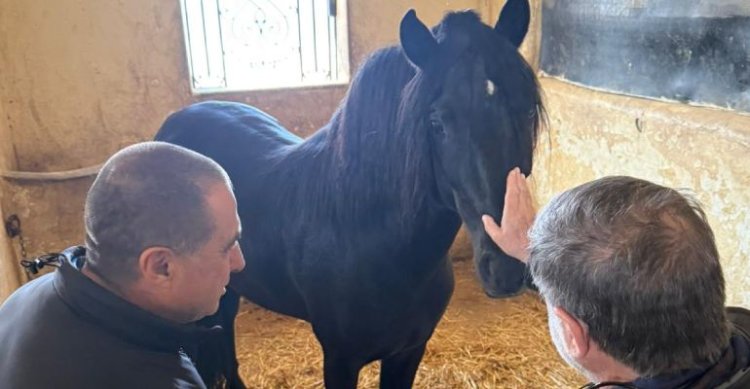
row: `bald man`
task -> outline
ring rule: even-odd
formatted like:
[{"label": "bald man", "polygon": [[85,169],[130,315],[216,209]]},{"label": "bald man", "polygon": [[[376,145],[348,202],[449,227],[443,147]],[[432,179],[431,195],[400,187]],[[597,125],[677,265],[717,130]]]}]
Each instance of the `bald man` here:
[{"label": "bald man", "polygon": [[206,388],[183,348],[205,339],[211,331],[188,324],[215,312],[231,274],[244,268],[244,259],[238,243],[241,228],[230,180],[222,168],[210,159],[178,146],[157,142],[147,142],[125,148],[109,159],[90,188],[85,203],[85,246],[71,247],[60,254],[60,269],[21,286],[0,308],[0,387],[9,389],[50,388]]}]

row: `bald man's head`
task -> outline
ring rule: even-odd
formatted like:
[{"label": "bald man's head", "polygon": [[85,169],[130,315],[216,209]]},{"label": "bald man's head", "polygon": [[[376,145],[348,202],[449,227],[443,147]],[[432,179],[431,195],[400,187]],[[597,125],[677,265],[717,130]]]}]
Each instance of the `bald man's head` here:
[{"label": "bald man's head", "polygon": [[191,253],[204,244],[212,235],[214,223],[205,205],[206,190],[212,185],[223,184],[231,188],[231,183],[225,171],[214,161],[193,151],[171,144],[160,142],[145,142],[127,147],[113,155],[105,164],[88,192],[85,207],[86,244],[89,252],[86,265],[110,282],[127,283],[136,277],[136,266],[140,253],[148,247],[159,246],[167,247],[180,254]]}]

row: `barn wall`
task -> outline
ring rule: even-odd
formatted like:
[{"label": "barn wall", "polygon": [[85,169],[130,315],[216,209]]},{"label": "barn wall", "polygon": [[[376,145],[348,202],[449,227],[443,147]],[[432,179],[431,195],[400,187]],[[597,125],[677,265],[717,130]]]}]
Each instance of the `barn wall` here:
[{"label": "barn wall", "polygon": [[545,204],[556,193],[588,181],[608,175],[630,175],[668,186],[688,189],[703,205],[717,239],[727,284],[728,304],[750,306],[750,230],[750,116],[724,110],[689,106],[684,104],[649,100],[599,92],[550,78],[542,78],[542,86],[545,92],[551,128],[540,140],[534,178],[539,204]]},{"label": "barn wall", "polygon": [[[15,256],[12,250],[11,241],[4,232],[4,228],[0,227],[0,301],[17,287],[20,283],[18,268],[14,266],[15,262]],[[4,109],[4,104],[0,100],[0,171],[10,169],[12,165],[13,154],[12,145],[9,141],[9,130]],[[6,214],[2,206],[3,200],[9,193],[9,188],[4,182],[0,181],[0,221],[6,220]]]},{"label": "barn wall", "polygon": [[[4,234],[0,239],[0,297],[1,295],[0,302],[20,285],[21,280],[20,279],[19,269],[17,268],[15,259],[16,257],[12,250],[11,241]],[[0,208],[0,218],[5,221],[5,214]],[[0,192],[0,200],[2,200],[2,195]]]},{"label": "barn wall", "polygon": [[[74,169],[99,164],[121,147],[151,138],[167,114],[190,102],[211,98],[238,100],[256,105],[276,116],[291,130],[303,136],[310,134],[326,122],[345,93],[346,87],[313,88],[206,96],[192,96],[189,87],[178,1],[135,0],[131,1],[61,0],[52,2],[39,0],[9,0],[0,2],[0,105],[4,109],[0,130],[0,160],[12,158],[12,165],[0,161],[0,170],[55,171]],[[6,215],[14,213],[21,217],[29,256],[57,250],[82,241],[82,204],[92,177],[57,183],[0,182],[0,209]],[[353,0],[349,2],[350,48],[351,65],[354,70],[369,52],[384,45],[396,42],[400,18],[408,8],[414,7],[421,19],[429,24],[435,24],[446,10],[472,8],[486,14],[491,2],[484,0],[443,0],[438,6],[431,0],[389,0],[387,8],[377,1]],[[12,243],[15,259],[8,254],[9,242],[3,237],[0,242],[0,302],[18,283],[14,273],[19,255],[18,244]]]}]

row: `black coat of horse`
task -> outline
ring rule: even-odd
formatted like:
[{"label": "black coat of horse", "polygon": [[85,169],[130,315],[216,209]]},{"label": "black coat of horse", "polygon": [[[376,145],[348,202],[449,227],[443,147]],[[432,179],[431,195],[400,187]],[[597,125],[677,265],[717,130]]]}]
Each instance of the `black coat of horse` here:
[{"label": "black coat of horse", "polygon": [[223,378],[230,387],[244,387],[238,375],[234,346],[233,322],[241,295],[271,310],[309,321],[323,349],[325,385],[329,388],[355,388],[361,367],[381,359],[381,388],[410,388],[425,348],[450,299],[454,285],[452,268],[446,254],[463,220],[472,237],[478,275],[487,294],[494,297],[512,295],[524,288],[525,267],[499,250],[484,233],[480,218],[485,213],[500,218],[507,172],[517,165],[528,175],[540,119],[541,99],[534,74],[516,50],[528,30],[529,10],[527,0],[509,0],[494,28],[484,25],[473,11],[449,13],[431,33],[410,10],[401,21],[400,46],[383,49],[371,55],[356,75],[346,96],[328,124],[305,141],[286,131],[273,117],[246,105],[227,102],[198,102],[168,117],[155,139],[178,144],[213,158],[226,169],[233,182],[243,227],[241,246],[246,256],[246,269],[235,275],[216,315],[203,320],[207,324],[221,324],[225,329],[222,343],[190,351],[208,385]]}]

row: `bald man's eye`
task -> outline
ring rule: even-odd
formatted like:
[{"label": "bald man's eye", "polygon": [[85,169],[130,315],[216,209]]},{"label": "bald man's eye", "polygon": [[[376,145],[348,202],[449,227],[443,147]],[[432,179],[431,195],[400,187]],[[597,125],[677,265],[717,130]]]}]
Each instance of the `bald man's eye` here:
[{"label": "bald man's eye", "polygon": [[224,254],[228,254],[229,252],[239,244],[239,239],[238,239],[234,241],[228,246],[223,250]]}]

